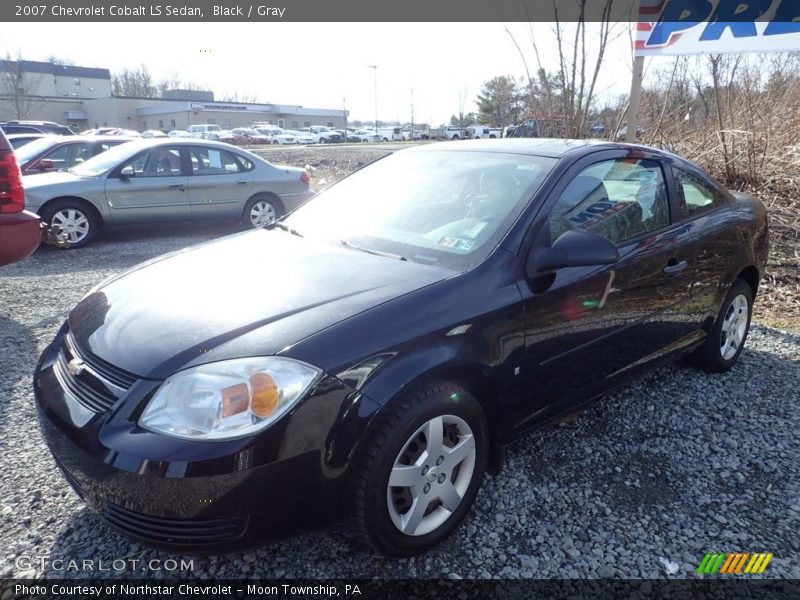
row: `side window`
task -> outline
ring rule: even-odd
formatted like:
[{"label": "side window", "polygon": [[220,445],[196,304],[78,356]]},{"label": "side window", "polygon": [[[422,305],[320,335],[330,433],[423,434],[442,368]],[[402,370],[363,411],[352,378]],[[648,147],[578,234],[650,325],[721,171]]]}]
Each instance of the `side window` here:
[{"label": "side window", "polygon": [[642,234],[659,229],[669,224],[667,193],[661,167],[657,162],[643,159],[616,159],[599,162],[586,168],[575,177],[561,195],[552,210],[549,219],[552,242],[569,229],[576,229],[594,232],[618,244]]},{"label": "side window", "polygon": [[128,166],[133,168],[136,176],[147,177],[160,177],[181,176],[180,152],[178,148],[162,146],[159,146],[150,150],[140,153],[121,166],[122,169]]},{"label": "side window", "polygon": [[230,152],[214,148],[196,147],[191,149],[192,175],[221,175],[238,173],[244,170],[242,166]]},{"label": "side window", "polygon": [[678,193],[680,217],[684,217],[699,213],[719,205],[725,201],[724,197],[700,178],[688,172],[673,166],[673,172]]}]

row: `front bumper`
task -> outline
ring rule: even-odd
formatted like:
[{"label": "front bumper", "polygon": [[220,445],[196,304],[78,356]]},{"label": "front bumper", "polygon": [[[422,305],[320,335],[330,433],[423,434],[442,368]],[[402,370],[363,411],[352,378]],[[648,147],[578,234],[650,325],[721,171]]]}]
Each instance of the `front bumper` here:
[{"label": "front bumper", "polygon": [[[324,377],[301,403],[271,427],[252,438],[222,442],[194,442],[172,438],[138,428],[138,416],[160,382],[138,379],[117,399],[106,392],[129,384],[122,373],[83,350],[75,358],[75,347],[67,339],[66,325],[42,356],[34,376],[34,390],[41,431],[60,469],[77,494],[115,528],[145,544],[174,551],[221,551],[280,537],[333,520],[340,514],[350,452],[348,439],[357,437],[338,433],[351,431],[340,416],[360,412],[347,410],[361,397],[335,377]],[[87,370],[74,377],[65,365],[73,358],[83,359]]]}]

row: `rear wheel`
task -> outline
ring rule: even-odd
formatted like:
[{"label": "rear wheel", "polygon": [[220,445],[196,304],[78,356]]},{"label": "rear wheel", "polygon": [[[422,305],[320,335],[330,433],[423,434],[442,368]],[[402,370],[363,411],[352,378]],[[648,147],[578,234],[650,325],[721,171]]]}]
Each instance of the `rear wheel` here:
[{"label": "rear wheel", "polygon": [[412,556],[427,550],[443,541],[458,527],[468,513],[480,486],[485,469],[488,440],[485,418],[478,402],[464,389],[446,382],[434,381],[405,396],[388,409],[379,426],[361,449],[355,465],[354,512],[356,526],[362,537],[383,553],[394,556]]},{"label": "rear wheel", "polygon": [[701,346],[697,348],[690,358],[691,362],[700,368],[708,372],[724,372],[731,368],[737,361],[743,349],[749,330],[752,312],[753,296],[751,288],[747,282],[737,279],[731,287],[723,303],[716,321],[708,336]]},{"label": "rear wheel", "polygon": [[256,229],[265,227],[279,218],[283,215],[282,207],[279,201],[273,196],[257,196],[250,199],[245,207],[242,220],[242,225],[246,228],[252,228]]},{"label": "rear wheel", "polygon": [[99,228],[99,220],[94,212],[86,203],[79,200],[72,200],[66,199],[52,202],[44,207],[40,214],[44,222],[53,227],[59,228],[68,239],[70,248],[79,248],[87,245],[96,235]]}]

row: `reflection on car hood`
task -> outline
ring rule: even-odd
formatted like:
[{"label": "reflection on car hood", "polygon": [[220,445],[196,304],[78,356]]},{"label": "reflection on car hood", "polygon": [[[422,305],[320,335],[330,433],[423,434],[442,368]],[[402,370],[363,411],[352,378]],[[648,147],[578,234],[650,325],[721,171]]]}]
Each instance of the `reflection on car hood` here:
[{"label": "reflection on car hood", "polygon": [[302,239],[280,230],[260,230],[205,244],[151,263],[110,281],[84,298],[70,314],[69,326],[79,345],[105,361],[138,376],[163,379],[187,364],[221,359],[220,348],[258,329],[258,347],[238,348],[237,356],[271,355],[323,329],[374,306],[452,275],[449,270],[374,255]]},{"label": "reflection on car hood", "polygon": [[26,191],[30,191],[40,187],[54,185],[63,185],[83,180],[81,178],[66,171],[52,171],[43,173],[23,175],[23,186]]}]

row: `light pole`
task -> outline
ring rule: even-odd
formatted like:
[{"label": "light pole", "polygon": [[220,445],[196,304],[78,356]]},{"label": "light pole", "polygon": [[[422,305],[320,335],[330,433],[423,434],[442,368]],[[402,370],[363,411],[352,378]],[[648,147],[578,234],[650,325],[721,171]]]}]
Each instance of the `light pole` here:
[{"label": "light pole", "polygon": [[374,79],[374,93],[375,115],[375,136],[378,137],[378,110],[377,87],[377,65],[370,65],[367,67],[373,69]]}]

